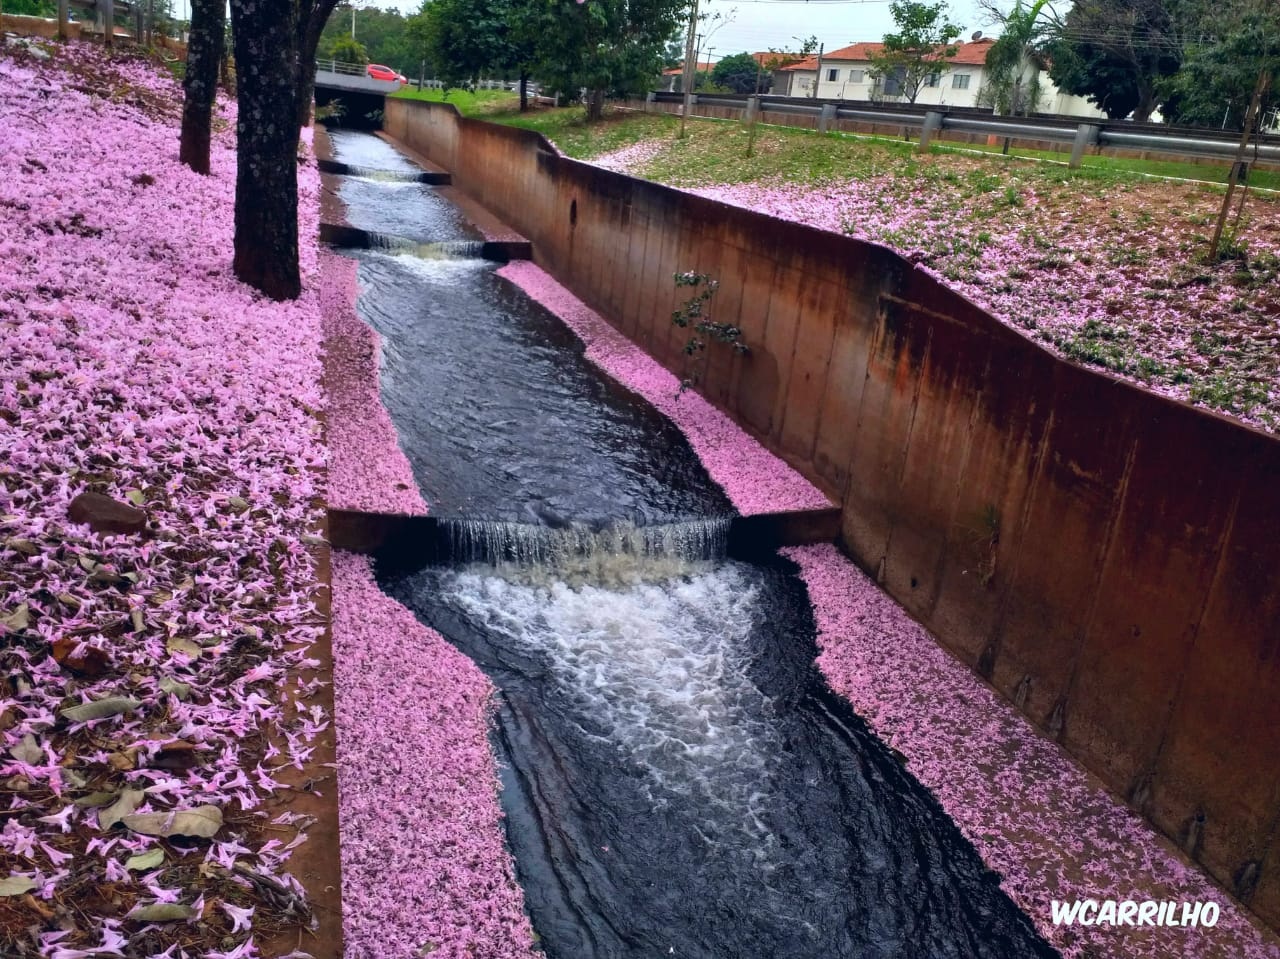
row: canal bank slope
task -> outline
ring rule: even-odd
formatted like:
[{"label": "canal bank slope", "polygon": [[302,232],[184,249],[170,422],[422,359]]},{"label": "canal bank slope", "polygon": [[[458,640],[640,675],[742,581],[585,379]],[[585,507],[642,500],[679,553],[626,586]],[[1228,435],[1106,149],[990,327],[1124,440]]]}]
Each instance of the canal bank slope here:
[{"label": "canal bank slope", "polygon": [[[533,956],[533,938],[504,837],[496,766],[488,740],[495,688],[474,664],[377,587],[368,557],[336,551],[333,566],[333,641],[341,828],[343,922],[347,959],[411,959],[428,953],[446,959],[483,955],[501,959]],[[429,512],[379,393],[381,338],[357,315],[357,263],[330,250],[320,251],[331,467],[328,503],[330,510],[420,516]],[[321,206],[324,223],[346,224],[346,212],[334,176],[324,175]],[[316,156],[330,160],[333,154],[325,130],[316,128]]]},{"label": "canal bank slope", "polygon": [[[0,694],[0,772],[6,797],[0,849],[0,954],[17,957],[89,955],[284,955],[304,943],[317,958],[337,956],[341,938],[323,888],[337,882],[329,787],[332,740],[325,642],[322,548],[324,461],[315,244],[301,245],[305,292],[293,303],[272,303],[236,281],[231,270],[235,166],[233,105],[219,104],[209,177],[196,175],[177,162],[181,91],[172,77],[145,58],[75,42],[0,49],[0,459],[0,664],[7,679]],[[302,236],[315,235],[319,178],[304,143],[298,166]]]}]

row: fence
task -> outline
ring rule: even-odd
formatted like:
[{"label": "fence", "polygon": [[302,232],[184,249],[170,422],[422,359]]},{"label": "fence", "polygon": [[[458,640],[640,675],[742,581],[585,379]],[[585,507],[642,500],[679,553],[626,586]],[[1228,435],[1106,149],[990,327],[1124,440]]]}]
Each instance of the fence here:
[{"label": "fence", "polygon": [[[776,124],[815,127],[821,132],[856,126],[918,131],[922,150],[935,138],[949,134],[962,137],[994,137],[1052,145],[1071,145],[1070,167],[1079,166],[1087,149],[1134,152],[1233,161],[1239,150],[1240,134],[1115,121],[1042,116],[1000,117],[981,110],[921,107],[904,104],[883,105],[802,98],[697,94],[692,96],[694,110],[701,115],[755,119]],[[1280,165],[1280,136],[1255,137],[1248,150],[1249,161]],[[644,108],[676,113],[683,107],[683,94],[655,92],[648,94]]]},{"label": "fence", "polygon": [[[154,5],[144,0],[58,0],[56,18],[50,18],[4,13],[0,14],[0,30],[24,36],[73,39],[105,37],[105,23],[111,22],[113,39],[148,44],[171,51],[182,61],[186,56],[186,43],[165,35],[155,29]],[[92,13],[93,19],[78,21],[70,19],[71,7]],[[132,32],[116,25],[117,15],[133,19]]]}]

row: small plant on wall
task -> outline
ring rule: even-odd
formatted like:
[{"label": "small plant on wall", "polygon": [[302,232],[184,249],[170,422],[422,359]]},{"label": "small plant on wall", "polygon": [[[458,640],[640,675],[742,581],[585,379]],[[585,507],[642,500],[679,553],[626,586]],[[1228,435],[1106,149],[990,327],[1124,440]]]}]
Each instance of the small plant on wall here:
[{"label": "small plant on wall", "polygon": [[691,297],[672,314],[672,321],[677,327],[693,330],[682,350],[686,358],[685,375],[681,382],[680,393],[698,384],[705,368],[708,342],[728,343],[734,351],[740,354],[750,353],[747,344],[743,342],[741,329],[730,324],[715,321],[710,314],[709,305],[718,288],[718,281],[705,274],[693,272],[673,274],[676,287],[689,287],[694,291]]}]

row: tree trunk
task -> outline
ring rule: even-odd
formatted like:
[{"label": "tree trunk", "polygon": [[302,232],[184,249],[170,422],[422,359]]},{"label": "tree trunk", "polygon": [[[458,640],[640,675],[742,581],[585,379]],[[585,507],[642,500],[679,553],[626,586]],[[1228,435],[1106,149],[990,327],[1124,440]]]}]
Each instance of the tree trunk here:
[{"label": "tree trunk", "polygon": [[180,160],[196,172],[207,175],[210,171],[211,118],[217,90],[219,66],[223,53],[225,33],[225,0],[193,0],[191,11],[191,25],[184,81],[184,101],[180,145]]},{"label": "tree trunk", "polygon": [[297,298],[301,290],[298,247],[297,143],[297,60],[295,7],[293,0],[231,0],[238,91],[237,168],[233,270],[238,278],[276,300]]},{"label": "tree trunk", "polygon": [[602,119],[604,102],[605,91],[601,89],[588,91],[587,112],[587,120],[593,122]]},{"label": "tree trunk", "polygon": [[1154,88],[1144,84],[1139,88],[1139,99],[1134,111],[1134,122],[1144,123],[1149,121],[1151,115],[1157,106]]},{"label": "tree trunk", "polygon": [[228,95],[234,97],[236,93],[232,63],[232,55],[225,42],[223,48],[218,67],[219,79],[219,84]]},{"label": "tree trunk", "polygon": [[297,26],[297,69],[298,129],[306,126],[311,122],[316,68],[316,54],[323,29],[336,5],[337,0],[305,0],[300,5],[300,16]]},{"label": "tree trunk", "polygon": [[520,101],[520,111],[525,112],[529,109],[528,92],[529,73],[521,71],[519,79]]}]

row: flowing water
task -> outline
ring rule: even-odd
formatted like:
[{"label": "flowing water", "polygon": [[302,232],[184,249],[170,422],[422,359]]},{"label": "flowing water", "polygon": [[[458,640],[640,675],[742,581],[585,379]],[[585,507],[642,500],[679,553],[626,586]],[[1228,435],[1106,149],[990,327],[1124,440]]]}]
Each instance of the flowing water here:
[{"label": "flowing water", "polygon": [[367,175],[343,178],[340,193],[347,207],[347,219],[350,225],[364,230],[396,236],[410,241],[481,240],[482,236],[462,215],[458,209],[440,196],[436,187],[420,183],[385,179],[377,174],[417,174],[421,169],[374,135],[348,130],[333,130],[329,132],[335,159],[362,169]]},{"label": "flowing water", "polygon": [[[804,585],[788,562],[744,563],[726,557],[731,508],[678,431],[648,406],[595,371],[564,327],[478,262],[362,252],[360,311],[384,335],[384,398],[433,513],[439,515],[429,563],[378,564],[381,586],[474,659],[500,688],[494,743],[501,765],[508,836],[534,927],[547,954],[558,959],[623,959],[657,956],[951,959],[1053,956],[931,796],[821,679],[815,667],[815,626]],[[336,151],[345,162],[394,167],[381,140],[344,133]],[[349,205],[377,198],[349,180],[342,189]],[[378,202],[396,205],[393,185]]]},{"label": "flowing water", "polygon": [[613,520],[643,525],[730,514],[731,506],[676,429],[641,399],[606,378],[584,357],[581,343],[561,322],[494,273],[494,265],[479,259],[425,259],[370,251],[360,253],[360,313],[383,337],[383,396],[417,479],[434,514],[555,526],[576,522],[597,526]]}]

